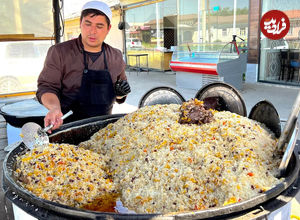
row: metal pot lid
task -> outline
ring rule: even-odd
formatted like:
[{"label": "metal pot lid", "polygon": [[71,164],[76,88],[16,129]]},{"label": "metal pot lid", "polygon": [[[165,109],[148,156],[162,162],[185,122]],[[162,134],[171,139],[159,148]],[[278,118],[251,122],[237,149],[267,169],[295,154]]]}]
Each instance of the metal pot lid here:
[{"label": "metal pot lid", "polygon": [[156,87],[146,92],[140,100],[138,107],[140,108],[145,106],[149,106],[159,104],[181,104],[186,101],[185,100],[181,94],[177,91],[174,89],[170,87]]},{"label": "metal pot lid", "polygon": [[268,100],[264,100],[259,102],[251,109],[251,110],[248,117],[249,118],[264,124],[275,134],[276,138],[279,138],[281,134],[281,129],[280,118],[278,113],[276,109],[271,102],[267,101]]},{"label": "metal pot lid", "polygon": [[196,99],[204,101],[205,105],[207,102],[211,102],[213,98],[214,99],[218,101],[218,106],[213,108],[217,110],[229,111],[246,117],[247,113],[245,103],[242,97],[238,91],[232,86],[226,83],[220,82],[215,82],[206,85],[200,89],[197,93],[195,97]]},{"label": "metal pot lid", "polygon": [[4,105],[0,108],[0,115],[1,115],[5,118],[6,122],[12,126],[20,128],[21,127],[26,123],[29,122],[33,122],[37,123],[41,126],[45,125],[44,124],[44,120],[43,120],[48,111],[45,107],[38,102],[35,98],[28,99],[19,101],[17,101],[12,103],[8,103]]},{"label": "metal pot lid", "polygon": [[34,98],[32,99],[28,99],[24,100],[6,104],[1,107],[0,110],[5,114],[13,116],[20,118],[31,117],[39,116],[43,116],[43,117],[47,114],[48,110],[41,104],[35,99]]}]

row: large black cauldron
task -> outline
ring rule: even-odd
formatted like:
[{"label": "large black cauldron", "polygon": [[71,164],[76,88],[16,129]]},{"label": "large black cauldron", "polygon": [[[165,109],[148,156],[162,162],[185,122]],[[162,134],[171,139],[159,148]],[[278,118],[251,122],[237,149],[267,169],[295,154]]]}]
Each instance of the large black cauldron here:
[{"label": "large black cauldron", "polygon": [[[23,143],[7,155],[4,161],[3,168],[3,189],[7,198],[26,212],[39,219],[148,219],[152,218],[159,219],[217,219],[234,218],[240,216],[247,218],[261,218],[280,208],[287,203],[297,194],[300,183],[298,176],[299,170],[299,160],[295,152],[290,160],[284,181],[266,192],[246,201],[241,202],[222,207],[198,211],[164,214],[127,214],[109,213],[90,211],[71,207],[52,202],[39,198],[23,188],[16,182],[13,176],[13,172],[15,165],[16,156],[24,153],[26,149]],[[63,142],[73,144],[77,144],[88,139],[94,133],[105,126],[118,120],[122,115],[112,115],[108,116],[102,116],[79,121],[67,124],[61,127],[62,128],[50,136],[50,142]]]}]

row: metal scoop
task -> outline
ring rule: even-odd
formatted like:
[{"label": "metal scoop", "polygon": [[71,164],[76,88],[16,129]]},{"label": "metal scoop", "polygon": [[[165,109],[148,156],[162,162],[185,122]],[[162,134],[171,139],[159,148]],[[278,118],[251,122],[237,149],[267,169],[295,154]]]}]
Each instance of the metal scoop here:
[{"label": "metal scoop", "polygon": [[283,130],[279,138],[277,145],[278,150],[283,151],[284,153],[282,160],[279,167],[280,175],[280,176],[284,175],[288,165],[290,159],[294,149],[298,134],[298,116],[300,109],[300,89],[299,91],[296,100],[294,104],[291,112]]},{"label": "metal scoop", "polygon": [[[37,124],[32,122],[29,122],[23,125],[21,130],[22,134],[21,136],[24,144],[25,144],[27,148],[31,150],[37,145],[45,145],[49,144],[49,138],[47,134],[47,131],[51,129],[53,126],[53,124],[50,125],[42,129],[41,126]],[[62,121],[63,120],[72,114],[74,113],[71,111],[70,111],[61,117]]]}]

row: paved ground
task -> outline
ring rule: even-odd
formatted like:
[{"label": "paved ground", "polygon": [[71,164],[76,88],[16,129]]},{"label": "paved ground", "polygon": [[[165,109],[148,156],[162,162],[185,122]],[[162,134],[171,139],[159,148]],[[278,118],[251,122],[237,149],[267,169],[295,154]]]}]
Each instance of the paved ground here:
[{"label": "paved ground", "polygon": [[[269,84],[265,84],[259,83],[251,84],[245,83],[240,91],[241,95],[245,102],[248,114],[256,103],[262,100],[268,100],[274,105],[278,112],[281,119],[287,119],[293,106],[295,98],[296,98],[300,88],[295,87],[291,87]],[[127,75],[133,92],[129,94],[125,105],[116,106],[115,111],[117,112],[127,110],[127,106],[129,111],[133,109],[138,105],[139,101],[143,96],[146,92],[155,87],[163,86],[167,86],[171,87],[176,90],[187,100],[194,97],[199,90],[183,88],[176,86],[176,75],[171,72],[149,72],[149,74],[146,72],[142,72],[138,74],[135,72],[131,72]],[[199,89],[202,87],[199,83]]]},{"label": "paved ground", "polygon": [[[194,97],[198,90],[193,89],[181,88],[176,86],[176,75],[172,74],[172,72],[142,72],[138,74],[135,71],[127,74],[132,89],[132,93],[128,97],[125,104],[119,105],[115,105],[113,112],[116,113],[125,113],[133,111],[136,109],[140,100],[146,92],[155,87],[164,86],[169,86],[176,90],[187,100]],[[299,88],[256,83],[257,84],[244,84],[243,88],[240,92],[245,102],[248,114],[252,107],[258,102],[262,100],[268,100],[275,106],[282,120],[286,120],[288,117],[299,90]],[[11,208],[11,204],[5,200],[4,195],[1,189],[0,194],[0,219],[13,219]],[[299,204],[300,200],[300,194],[298,194],[294,200],[292,209],[294,214],[300,216],[300,208]],[[0,146],[0,160],[1,175],[0,179],[2,182],[2,161],[6,154],[3,150],[4,146]],[[7,135],[14,135],[9,130]],[[199,84],[199,89],[202,87]]]}]

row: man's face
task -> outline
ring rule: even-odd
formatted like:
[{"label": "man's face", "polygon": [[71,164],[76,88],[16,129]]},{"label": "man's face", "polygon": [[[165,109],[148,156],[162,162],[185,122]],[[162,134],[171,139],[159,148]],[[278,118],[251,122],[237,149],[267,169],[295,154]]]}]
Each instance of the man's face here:
[{"label": "man's face", "polygon": [[101,48],[101,46],[106,37],[109,32],[111,25],[108,26],[106,19],[106,17],[102,15],[94,16],[90,15],[86,15],[88,16],[83,17],[81,22],[80,25],[82,40],[83,45],[85,50],[91,52],[99,52]]}]

